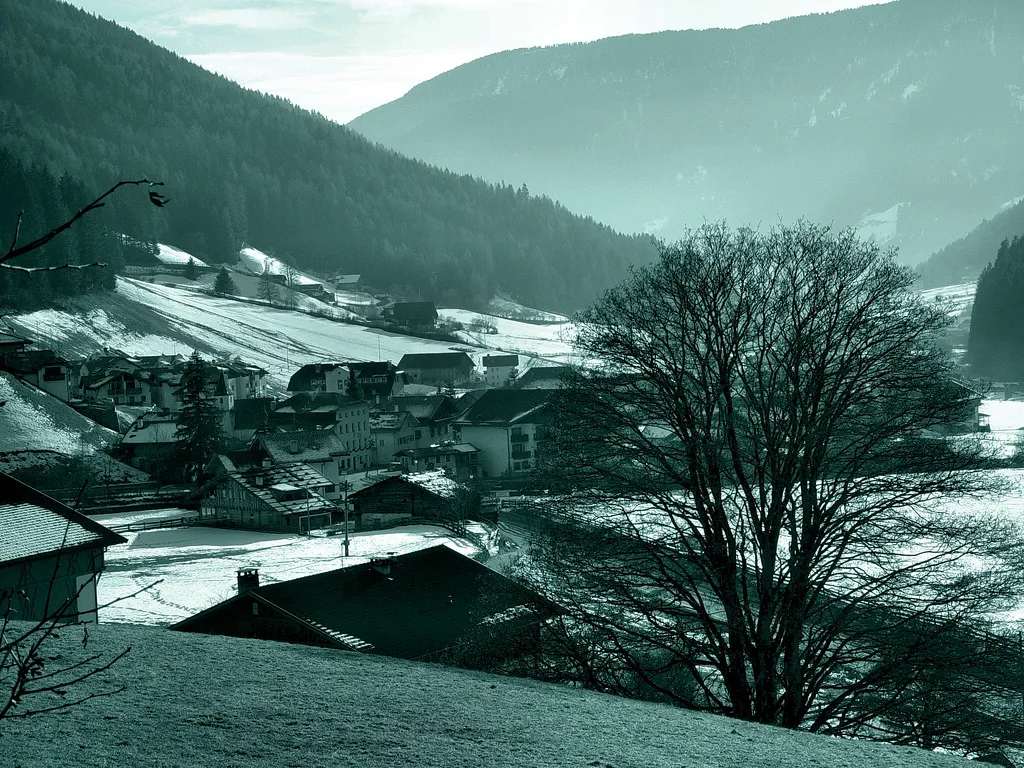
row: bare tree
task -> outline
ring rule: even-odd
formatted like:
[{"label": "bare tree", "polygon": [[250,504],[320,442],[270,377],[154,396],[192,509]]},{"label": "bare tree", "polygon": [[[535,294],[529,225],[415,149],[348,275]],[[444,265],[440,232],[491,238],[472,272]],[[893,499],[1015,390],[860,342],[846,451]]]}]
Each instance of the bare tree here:
[{"label": "bare tree", "polygon": [[[639,689],[679,705],[766,723],[839,735],[962,747],[964,724],[936,726],[927,738],[908,724],[925,699],[960,685],[989,692],[989,715],[1003,726],[999,738],[1021,739],[1020,728],[1010,727],[1020,676],[996,675],[970,640],[982,629],[991,630],[993,613],[1014,604],[1022,586],[1021,537],[1015,526],[950,510],[935,502],[984,492],[990,485],[976,443],[926,438],[926,432],[964,420],[969,402],[934,340],[949,322],[943,307],[924,304],[909,292],[914,276],[876,247],[846,233],[803,223],[765,233],[708,225],[661,249],[658,263],[639,270],[580,317],[576,352],[593,363],[570,374],[552,400],[556,423],[540,457],[551,494],[540,510],[547,524],[534,551],[548,595],[570,609],[565,634],[587,631],[589,674],[619,693]],[[988,659],[1006,666],[1006,653]]]},{"label": "bare tree", "polygon": [[132,185],[136,186],[145,185],[149,186],[149,197],[151,204],[162,208],[169,200],[153,188],[164,184],[161,182],[152,182],[147,179],[140,180],[123,180],[118,182],[105,192],[90,202],[67,220],[43,235],[23,245],[18,244],[24,211],[20,212],[16,221],[13,239],[6,253],[0,256],[0,268],[29,273],[67,269],[81,269],[106,266],[100,263],[77,265],[65,264],[48,267],[24,267],[10,263],[15,259],[43,247],[60,234],[69,229],[76,222],[91,212],[105,206],[105,199],[124,186]]},{"label": "bare tree", "polygon": [[[53,566],[44,591],[32,590],[27,583],[0,592],[0,720],[28,717],[67,709],[94,699],[114,695],[124,690],[123,686],[105,686],[96,679],[132,651],[130,646],[112,656],[85,651],[75,657],[53,653],[52,644],[67,632],[80,631],[82,648],[87,650],[89,642],[89,624],[79,611],[79,600],[84,590],[95,587],[95,578],[79,583],[70,591],[58,587],[68,577],[62,572],[75,552],[68,540],[72,522],[69,518],[64,528],[61,544],[53,555]],[[160,582],[155,582],[131,594],[91,608],[95,612],[147,591]]]}]

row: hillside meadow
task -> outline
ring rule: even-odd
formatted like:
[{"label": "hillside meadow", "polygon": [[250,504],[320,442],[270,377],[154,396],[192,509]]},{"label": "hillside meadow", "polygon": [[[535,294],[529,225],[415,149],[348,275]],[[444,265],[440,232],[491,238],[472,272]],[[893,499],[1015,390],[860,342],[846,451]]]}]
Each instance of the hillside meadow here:
[{"label": "hillside meadow", "polygon": [[577,766],[581,768],[814,768],[916,768],[967,765],[965,760],[914,749],[820,737],[535,682],[389,658],[269,642],[177,633],[165,629],[103,624],[90,630],[89,647],[83,650],[79,630],[65,630],[50,654],[68,662],[95,651],[109,656],[131,646],[130,654],[90,686],[127,689],[115,696],[93,700],[63,713],[0,723],[0,753],[6,766],[185,766],[313,768],[323,767],[512,768]]}]

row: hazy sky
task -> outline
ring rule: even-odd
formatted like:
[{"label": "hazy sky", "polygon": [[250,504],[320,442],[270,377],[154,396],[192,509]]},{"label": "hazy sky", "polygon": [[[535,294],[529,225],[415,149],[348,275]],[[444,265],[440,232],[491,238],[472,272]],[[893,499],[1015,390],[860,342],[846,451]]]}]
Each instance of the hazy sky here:
[{"label": "hazy sky", "polygon": [[276,94],[342,123],[404,94],[416,84],[485,54],[515,48],[592,40],[620,34],[715,27],[735,27],[793,16],[876,3],[881,0],[72,0],[82,8],[119,23],[205,67],[252,88]]}]

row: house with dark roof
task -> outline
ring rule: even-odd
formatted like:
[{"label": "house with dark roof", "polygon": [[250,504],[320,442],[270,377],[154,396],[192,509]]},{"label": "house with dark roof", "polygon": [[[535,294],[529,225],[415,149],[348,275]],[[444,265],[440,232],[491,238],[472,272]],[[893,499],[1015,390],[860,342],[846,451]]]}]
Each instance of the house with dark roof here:
[{"label": "house with dark roof", "polygon": [[70,621],[97,622],[98,616],[97,585],[104,566],[105,547],[126,543],[124,538],[84,515],[0,471],[0,616],[10,604],[16,618],[30,620],[53,618]]},{"label": "house with dark roof", "polygon": [[200,522],[211,525],[226,525],[247,529],[293,533],[302,533],[328,525],[340,518],[341,512],[326,494],[336,487],[328,478],[305,464],[295,463],[284,465],[258,467],[220,474],[201,487],[196,495],[200,497]]},{"label": "house with dark roof", "polygon": [[485,355],[482,360],[484,368],[484,381],[488,387],[502,387],[511,386],[514,382],[518,372],[519,356],[515,354],[508,354],[504,355]]},{"label": "house with dark roof", "polygon": [[403,471],[412,473],[435,470],[442,470],[459,482],[468,482],[479,477],[480,450],[474,445],[467,443],[444,442],[423,448],[412,448],[399,451],[394,457],[401,462]]},{"label": "house with dark roof", "polygon": [[336,392],[345,395],[349,376],[348,363],[324,361],[304,365],[290,377],[287,388],[289,392]]},{"label": "house with dark roof", "polygon": [[125,457],[125,462],[150,474],[161,476],[168,463],[173,460],[179,449],[179,445],[176,437],[178,428],[177,414],[165,411],[154,410],[140,415],[122,437],[119,446]]},{"label": "house with dark roof", "polygon": [[171,630],[280,641],[426,661],[453,661],[467,667],[497,656],[514,656],[534,647],[544,622],[562,612],[559,607],[536,593],[443,544],[410,553],[388,557],[319,574],[275,583],[261,584],[257,569],[240,570],[238,594],[200,613],[171,626]]},{"label": "house with dark roof", "polygon": [[353,291],[357,292],[363,290],[363,285],[360,274],[337,274],[332,277],[332,281],[336,290],[341,291]]},{"label": "house with dark roof", "polygon": [[148,377],[143,373],[121,370],[114,370],[85,376],[80,379],[80,389],[82,398],[87,401],[96,402],[108,401],[118,405],[147,405],[153,403]]},{"label": "house with dark roof", "polygon": [[29,350],[21,349],[0,359],[0,369],[5,369],[24,381],[37,387],[66,402],[71,399],[71,366],[68,361],[51,350]]},{"label": "house with dark roof", "polygon": [[547,403],[551,393],[545,390],[493,389],[488,391],[462,414],[454,423],[462,442],[470,443],[481,449],[480,468],[482,477],[492,479],[529,472],[535,465],[537,448],[544,438],[543,432],[550,419]]},{"label": "house with dark roof", "polygon": [[314,430],[318,428],[332,431],[339,436],[344,444],[344,451],[352,458],[348,470],[357,471],[369,468],[372,456],[372,440],[369,418],[369,405],[365,402],[334,392],[299,392],[278,404],[269,417],[269,426],[287,431],[299,429]]},{"label": "house with dark roof", "polygon": [[270,415],[278,402],[273,398],[251,398],[247,399],[237,399],[231,415],[232,421],[232,435],[238,441],[250,442],[256,431],[268,426]]},{"label": "house with dark roof", "polygon": [[438,319],[438,315],[434,302],[407,302],[403,303],[395,303],[387,313],[396,325],[414,329],[434,328]]},{"label": "house with dark roof", "polygon": [[316,470],[334,484],[324,495],[330,499],[338,499],[341,493],[338,485],[342,476],[357,469],[353,465],[356,460],[352,452],[346,449],[344,440],[331,430],[319,429],[297,429],[291,430],[262,431],[255,434],[247,451],[259,458],[261,465],[264,458],[274,465],[292,464],[299,462]]},{"label": "house with dark roof", "polygon": [[400,394],[407,382],[405,374],[389,361],[349,362],[350,380],[354,380],[356,389],[360,398],[379,405]]},{"label": "house with dark roof", "polygon": [[572,369],[568,366],[545,366],[543,367],[532,367],[521,373],[515,381],[515,386],[520,389],[561,389],[563,377]]},{"label": "house with dark roof", "polygon": [[461,411],[457,400],[447,395],[404,395],[393,399],[392,404],[397,411],[407,411],[417,420],[414,445],[409,447],[426,447],[452,438],[452,423]]},{"label": "house with dark roof", "polygon": [[467,381],[472,375],[475,369],[472,359],[464,352],[442,352],[438,353],[416,353],[404,355],[397,366],[408,376],[409,383],[431,385],[456,385]]},{"label": "house with dark roof", "polygon": [[0,362],[24,349],[25,346],[31,345],[33,341],[27,338],[19,336],[10,332],[0,331]]},{"label": "house with dark roof", "polygon": [[393,475],[380,477],[378,481],[350,492],[348,498],[357,529],[373,529],[407,519],[416,518],[436,520],[446,516],[448,506],[447,501],[455,495],[456,483],[438,472],[427,475]]}]

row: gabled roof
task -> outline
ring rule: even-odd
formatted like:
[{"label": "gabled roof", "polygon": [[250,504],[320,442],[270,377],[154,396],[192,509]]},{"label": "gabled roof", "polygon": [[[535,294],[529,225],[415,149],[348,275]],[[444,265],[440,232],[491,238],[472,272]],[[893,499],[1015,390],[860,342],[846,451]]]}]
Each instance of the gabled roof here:
[{"label": "gabled roof", "polygon": [[385,412],[371,413],[369,420],[370,422],[370,429],[378,431],[397,430],[405,428],[411,428],[418,424],[416,418],[410,413],[406,411],[401,411],[397,412]]},{"label": "gabled roof", "polygon": [[4,367],[12,372],[25,374],[38,372],[42,368],[50,366],[68,366],[68,361],[51,350],[21,350],[5,359]]},{"label": "gabled roof", "polygon": [[357,406],[367,406],[364,402],[337,392],[307,391],[300,391],[280,403],[274,410],[274,414],[293,414],[311,412],[329,413],[341,409]]},{"label": "gabled roof", "polygon": [[528,386],[543,383],[550,383],[554,384],[558,383],[565,374],[571,370],[570,366],[550,366],[546,367],[533,367],[520,374],[515,383],[516,388],[524,388]]},{"label": "gabled roof", "polygon": [[519,356],[515,354],[508,354],[506,355],[487,355],[483,357],[482,361],[485,368],[494,367],[514,367],[519,365]]},{"label": "gabled roof", "polygon": [[172,413],[146,413],[139,417],[131,426],[121,440],[121,445],[126,446],[147,444],[151,445],[160,444],[171,444],[177,442],[177,415]]},{"label": "gabled roof", "polygon": [[407,457],[417,459],[457,454],[468,455],[481,452],[478,448],[470,443],[443,443],[421,448],[404,449],[395,453],[395,456]]},{"label": "gabled roof", "polygon": [[474,365],[472,359],[464,352],[440,352],[438,353],[415,353],[405,354],[399,363],[398,367],[403,370],[416,369],[444,369],[463,368],[472,369]]},{"label": "gabled roof", "polygon": [[232,414],[234,430],[255,430],[267,424],[268,420],[276,402],[273,398],[253,398],[236,400]]},{"label": "gabled roof", "polygon": [[0,347],[22,347],[32,343],[32,340],[25,338],[9,332],[0,331]]},{"label": "gabled roof", "polygon": [[340,368],[347,367],[348,363],[338,362],[321,362],[303,365],[300,369],[293,374],[289,380],[287,388],[288,392],[302,392],[322,389],[325,374]]},{"label": "gabled roof", "polygon": [[409,412],[420,424],[427,424],[452,418],[459,412],[458,404],[454,399],[446,395],[404,395],[393,398],[393,402],[400,410]]},{"label": "gabled roof", "polygon": [[[317,489],[333,485],[332,481],[307,465],[300,463],[293,463],[266,467],[259,467],[223,475],[209,482],[199,493],[228,481],[235,481],[246,490],[267,504],[275,511],[285,516],[319,512],[325,509],[334,509],[334,504],[325,498]],[[274,494],[273,487],[288,484],[307,491],[308,495],[295,499],[280,499]]]},{"label": "gabled roof", "polygon": [[437,320],[438,316],[434,302],[406,302],[404,303],[395,303],[392,308],[392,315],[396,322],[418,321],[421,322],[433,322]]},{"label": "gabled roof", "polygon": [[542,423],[547,420],[546,405],[551,393],[545,390],[523,390],[502,388],[487,391],[454,422],[459,425],[481,425],[506,426],[521,423]]},{"label": "gabled roof", "polygon": [[363,362],[353,362],[348,364],[349,368],[354,372],[357,378],[367,378],[379,376],[387,376],[395,373],[398,369],[389,361],[367,361]]},{"label": "gabled roof", "polygon": [[257,434],[252,441],[254,445],[260,445],[269,457],[276,463],[282,464],[301,461],[321,463],[330,461],[334,457],[348,454],[342,439],[331,430],[296,430],[285,432],[269,432]]},{"label": "gabled roof", "polygon": [[256,600],[298,620],[297,628],[335,639],[334,647],[372,652],[409,659],[421,658],[470,641],[474,629],[506,625],[511,630],[541,621],[559,613],[561,609],[543,597],[479,563],[441,544],[427,549],[284,582],[262,585],[171,626],[176,630],[235,635],[227,621],[230,605],[240,600]]},{"label": "gabled roof", "polygon": [[0,472],[0,564],[7,565],[49,556],[59,551],[76,551],[126,543],[126,539],[91,519],[7,474]]}]

